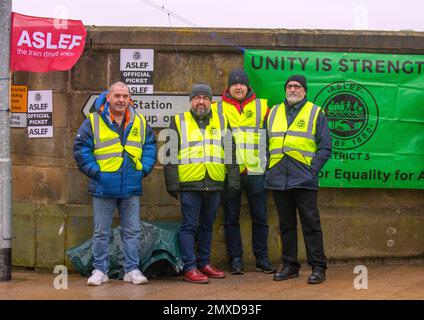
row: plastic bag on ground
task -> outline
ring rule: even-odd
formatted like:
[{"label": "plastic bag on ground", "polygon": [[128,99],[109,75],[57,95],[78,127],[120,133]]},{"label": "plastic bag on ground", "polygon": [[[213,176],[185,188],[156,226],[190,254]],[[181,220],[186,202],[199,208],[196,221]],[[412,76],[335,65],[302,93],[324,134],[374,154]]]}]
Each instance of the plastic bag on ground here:
[{"label": "plastic bag on ground", "polygon": [[[139,268],[146,277],[153,277],[159,275],[176,275],[180,273],[183,267],[179,246],[178,234],[180,225],[174,222],[162,222],[148,223],[141,221],[141,237],[140,260]],[[124,275],[123,263],[124,261],[120,231],[120,226],[112,230],[109,243],[109,248],[110,266],[108,276],[114,279],[122,279]],[[89,276],[93,269],[92,239],[90,239],[78,246],[67,251],[67,253],[75,269],[83,276]]]}]

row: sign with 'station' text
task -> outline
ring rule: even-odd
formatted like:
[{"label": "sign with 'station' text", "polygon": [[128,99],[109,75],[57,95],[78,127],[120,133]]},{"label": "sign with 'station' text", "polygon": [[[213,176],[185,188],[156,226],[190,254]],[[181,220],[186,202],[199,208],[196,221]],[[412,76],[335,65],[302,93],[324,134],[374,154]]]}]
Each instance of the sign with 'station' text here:
[{"label": "sign with 'station' text", "polygon": [[[190,110],[189,96],[187,95],[133,95],[132,98],[136,112],[143,114],[145,116],[146,120],[151,127],[165,128],[169,126],[171,116],[176,115],[174,114],[185,112]],[[94,111],[94,103],[99,94],[93,94],[88,98],[81,111],[85,118],[89,113]],[[220,100],[220,96],[213,96],[213,101]]]},{"label": "sign with 'station' text", "polygon": [[322,107],[327,119],[332,136],[333,150],[332,156],[319,174],[321,187],[394,188],[424,189],[424,55],[416,55],[320,52],[248,50],[244,54],[244,66],[249,76],[250,83],[259,97],[268,99],[270,107],[282,102],[285,96],[284,84],[289,76],[296,74],[303,74],[307,80],[307,99]]}]

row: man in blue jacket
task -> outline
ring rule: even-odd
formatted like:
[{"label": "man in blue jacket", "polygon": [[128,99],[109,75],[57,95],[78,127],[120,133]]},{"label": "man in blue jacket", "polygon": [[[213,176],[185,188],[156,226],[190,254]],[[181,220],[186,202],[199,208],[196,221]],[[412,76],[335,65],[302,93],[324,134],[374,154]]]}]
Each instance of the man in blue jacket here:
[{"label": "man in blue jacket", "polygon": [[299,214],[307,255],[307,262],[312,268],[312,273],[308,279],[308,284],[317,284],[325,281],[325,274],[327,267],[327,261],[324,251],[323,238],[317,201],[318,183],[318,173],[330,157],[332,146],[330,132],[326,118],[321,108],[308,101],[306,96],[307,86],[305,77],[301,75],[294,75],[289,77],[285,84],[286,99],[279,105],[273,107],[268,118],[269,159],[265,182],[265,187],[272,190],[279,218],[281,237],[283,244],[282,252],[283,264],[282,270],[276,273],[273,279],[279,281],[297,277],[300,266],[298,259],[297,234],[297,210]]},{"label": "man in blue jacket", "polygon": [[117,207],[120,217],[121,235],[123,246],[125,275],[123,281],[138,284],[147,283],[147,279],[139,269],[139,254],[141,233],[140,214],[140,196],[142,192],[142,178],[152,171],[156,158],[156,143],[154,134],[142,114],[137,114],[132,106],[128,86],[121,82],[115,82],[95,100],[96,110],[88,116],[79,129],[73,147],[74,157],[80,171],[90,178],[89,191],[93,196],[93,216],[94,220],[93,253],[94,259],[92,276],[88,279],[87,284],[97,286],[108,281],[109,261],[109,240],[114,212]]}]

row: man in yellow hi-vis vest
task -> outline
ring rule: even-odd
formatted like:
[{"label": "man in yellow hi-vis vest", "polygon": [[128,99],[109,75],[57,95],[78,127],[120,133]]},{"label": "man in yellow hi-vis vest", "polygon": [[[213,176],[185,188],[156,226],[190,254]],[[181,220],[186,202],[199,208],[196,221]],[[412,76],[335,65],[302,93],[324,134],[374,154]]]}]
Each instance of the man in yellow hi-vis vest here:
[{"label": "man in yellow hi-vis vest", "polygon": [[212,104],[212,110],[225,115],[229,120],[237,146],[237,161],[240,169],[241,191],[232,191],[225,182],[222,197],[224,216],[224,227],[231,274],[243,274],[242,263],[243,252],[240,225],[240,216],[242,191],[245,192],[249,207],[249,212],[252,224],[251,246],[256,260],[256,270],[273,274],[276,270],[269,260],[267,243],[268,239],[267,206],[267,191],[264,186],[264,173],[266,165],[266,121],[270,110],[267,105],[267,100],[258,98],[250,86],[247,73],[242,69],[235,69],[230,74],[228,80],[228,88],[222,93],[222,101]]},{"label": "man in yellow hi-vis vest", "polygon": [[298,261],[297,232],[297,210],[300,218],[307,256],[307,264],[312,267],[312,273],[308,279],[308,283],[315,284],[325,281],[325,274],[327,267],[327,260],[325,255],[321,225],[317,202],[318,180],[318,173],[330,157],[332,148],[330,132],[327,121],[321,107],[315,105],[306,99],[307,86],[305,77],[301,75],[292,75],[285,83],[286,98],[282,104],[272,107],[268,120],[269,156],[265,187],[273,191],[273,196],[278,212],[282,245],[282,252],[283,268],[274,275],[274,280],[278,281],[298,277],[300,265]]},{"label": "man in yellow hi-vis vest", "polygon": [[74,157],[80,171],[90,178],[89,191],[93,196],[93,216],[94,220],[93,253],[94,259],[92,276],[88,279],[87,284],[97,286],[109,280],[108,276],[109,266],[109,241],[114,211],[118,209],[120,220],[124,259],[124,281],[136,284],[147,283],[147,279],[139,269],[140,258],[139,253],[141,237],[140,208],[140,196],[142,192],[142,178],[152,171],[156,158],[156,143],[154,134],[143,116],[136,113],[134,109],[130,104],[130,95],[128,86],[121,82],[115,82],[95,100],[96,110],[87,117],[79,129],[74,142]]},{"label": "man in yellow hi-vis vest", "polygon": [[[171,147],[169,154],[171,158],[176,155],[175,161],[170,161],[164,165],[165,180],[168,193],[176,199],[180,198],[182,217],[181,227],[179,235],[181,252],[183,263],[184,280],[193,283],[208,283],[209,278],[225,278],[225,273],[210,264],[210,256],[213,226],[220,201],[220,193],[222,189],[226,171],[228,172],[231,186],[235,189],[239,189],[238,167],[235,160],[235,147],[232,141],[227,119],[222,115],[211,111],[212,90],[205,82],[200,82],[193,85],[190,95],[190,111],[178,114],[171,120],[169,130],[175,133],[175,148]],[[225,161],[225,154],[230,151],[233,155],[229,161]],[[197,233],[198,239],[197,256],[195,250],[195,237]],[[228,139],[230,150],[226,147]],[[172,140],[166,142],[172,144]],[[176,154],[172,155],[172,149]]]}]

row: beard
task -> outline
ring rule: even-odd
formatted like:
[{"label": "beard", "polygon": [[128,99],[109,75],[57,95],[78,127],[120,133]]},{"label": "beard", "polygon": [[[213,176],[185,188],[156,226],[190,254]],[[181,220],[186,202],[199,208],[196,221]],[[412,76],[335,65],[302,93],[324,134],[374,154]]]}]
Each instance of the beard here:
[{"label": "beard", "polygon": [[291,106],[295,105],[300,102],[303,98],[302,98],[298,95],[290,95],[286,97],[287,100]]},{"label": "beard", "polygon": [[193,113],[197,116],[201,118],[202,117],[209,113],[210,107],[204,106],[200,107],[193,108]]}]

